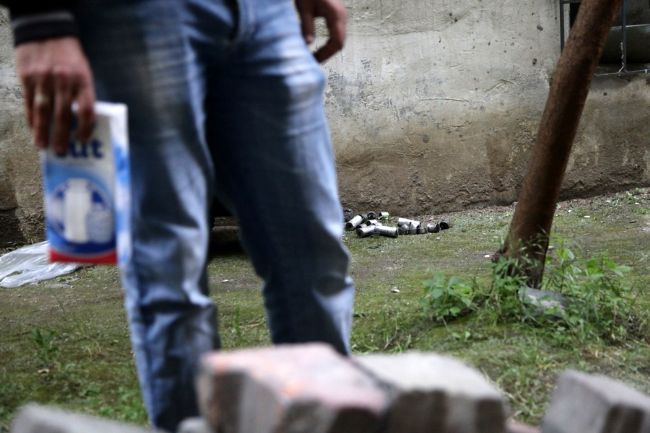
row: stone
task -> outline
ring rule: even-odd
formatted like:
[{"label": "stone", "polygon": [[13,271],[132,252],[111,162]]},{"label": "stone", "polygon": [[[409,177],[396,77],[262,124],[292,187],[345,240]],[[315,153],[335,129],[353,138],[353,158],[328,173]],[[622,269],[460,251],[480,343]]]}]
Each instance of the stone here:
[{"label": "stone", "polygon": [[344,209],[343,213],[344,217],[344,223],[346,223],[354,217],[354,214],[352,210],[350,209]]},{"label": "stone", "polygon": [[178,428],[177,433],[215,433],[208,423],[204,418],[198,417],[194,417],[192,418],[188,418],[182,421]]},{"label": "stone", "polygon": [[550,405],[542,424],[542,433],[650,433],[650,397],[619,381],[603,376],[587,374],[570,370],[563,373],[558,380]]},{"label": "stone", "polygon": [[434,354],[412,352],[398,355],[369,355],[356,358],[356,362],[373,376],[389,390],[392,402],[387,416],[385,433],[431,433],[505,433],[505,422],[507,415],[507,406],[500,392],[493,386],[477,371],[454,359]]},{"label": "stone", "polygon": [[274,347],[208,354],[202,359],[198,390],[201,412],[214,430],[224,433],[376,433],[389,402],[387,393],[346,358],[340,355],[327,345],[326,344],[283,345]]},{"label": "stone", "polygon": [[537,315],[544,315],[556,318],[561,318],[564,316],[566,308],[569,304],[569,300],[563,295],[559,293],[550,291],[537,289],[526,287],[522,287],[519,292],[519,297],[523,304],[525,304],[529,308],[531,312]]},{"label": "stone", "polygon": [[112,421],[92,416],[68,412],[44,406],[29,404],[20,409],[13,421],[10,432],[13,433],[154,433],[158,431],[120,422]]},{"label": "stone", "polygon": [[513,421],[509,421],[507,425],[507,433],[540,433],[540,430],[538,428],[521,423]]}]

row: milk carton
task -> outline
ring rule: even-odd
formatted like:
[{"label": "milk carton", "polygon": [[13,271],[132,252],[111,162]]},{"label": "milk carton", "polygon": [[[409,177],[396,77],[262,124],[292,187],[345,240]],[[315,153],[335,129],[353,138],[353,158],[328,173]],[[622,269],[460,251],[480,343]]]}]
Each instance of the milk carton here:
[{"label": "milk carton", "polygon": [[118,254],[123,261],[130,248],[128,235],[129,213],[129,179],[127,117],[126,105],[97,102],[95,106],[96,124],[90,140],[85,143],[76,141],[72,130],[68,151],[64,156],[57,156],[51,147],[41,153],[44,188],[47,238],[50,244],[50,261],[107,264],[116,263]]}]

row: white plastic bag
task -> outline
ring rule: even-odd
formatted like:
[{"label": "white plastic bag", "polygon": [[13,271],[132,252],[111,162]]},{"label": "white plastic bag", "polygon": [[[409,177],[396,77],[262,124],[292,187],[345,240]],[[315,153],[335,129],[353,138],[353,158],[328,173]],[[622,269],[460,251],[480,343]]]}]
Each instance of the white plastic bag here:
[{"label": "white plastic bag", "polygon": [[81,266],[73,263],[49,263],[49,246],[47,241],[35,244],[23,247],[8,253],[0,257],[0,287],[9,288],[14,288],[25,284],[37,282],[50,279],[73,272]]}]

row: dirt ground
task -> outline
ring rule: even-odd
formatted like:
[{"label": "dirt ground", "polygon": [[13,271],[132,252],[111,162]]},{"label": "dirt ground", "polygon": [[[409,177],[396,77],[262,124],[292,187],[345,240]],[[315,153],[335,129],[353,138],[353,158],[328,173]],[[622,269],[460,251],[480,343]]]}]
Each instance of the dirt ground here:
[{"label": "dirt ground", "polygon": [[[452,223],[452,229],[437,234],[361,239],[347,232],[344,239],[352,254],[352,273],[358,289],[352,346],[355,353],[419,350],[441,352],[456,356],[477,367],[503,390],[511,405],[514,418],[539,423],[557,375],[566,368],[604,373],[627,381],[645,392],[650,392],[650,344],[641,339],[610,346],[600,341],[586,342],[580,347],[558,347],[543,331],[520,324],[483,328],[468,317],[446,325],[432,322],[422,311],[423,281],[437,272],[483,281],[490,279],[490,258],[504,237],[514,208],[510,206],[471,210],[445,215],[394,215],[436,221],[444,217]],[[109,267],[95,267],[34,285],[0,291],[0,432],[6,432],[15,409],[30,400],[143,424],[146,420],[138,392],[117,270]],[[627,192],[559,204],[552,241],[569,243],[576,254],[587,256],[604,255],[632,269],[627,278],[640,311],[648,311],[650,278],[650,189],[638,189]],[[269,343],[259,289],[260,283],[244,254],[230,245],[217,249],[209,267],[209,282],[213,298],[219,304],[221,333],[225,350]]]}]

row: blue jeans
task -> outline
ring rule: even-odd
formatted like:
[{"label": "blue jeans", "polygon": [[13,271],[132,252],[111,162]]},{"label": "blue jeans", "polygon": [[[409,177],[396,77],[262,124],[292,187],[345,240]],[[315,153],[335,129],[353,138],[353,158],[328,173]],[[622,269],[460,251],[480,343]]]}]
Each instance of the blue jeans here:
[{"label": "blue jeans", "polygon": [[99,99],[128,104],[129,112],[133,204],[131,257],[121,257],[125,300],[141,387],[150,419],[155,426],[172,432],[183,418],[197,414],[194,381],[200,355],[219,346],[215,322],[215,307],[208,295],[206,268],[209,230],[208,204],[215,195],[231,207],[239,222],[243,244],[264,284],[263,293],[273,343],[328,342],[343,354],[348,352],[354,289],[348,273],[349,256],[341,241],[342,217],[337,191],[334,161],[323,108],[324,76],[302,39],[292,0],[83,0],[77,8],[81,39],[93,69]]}]

